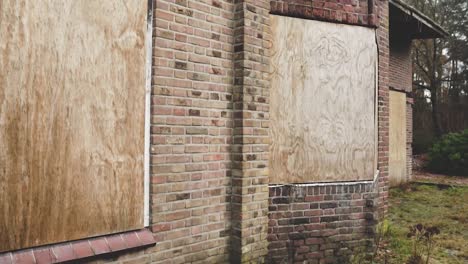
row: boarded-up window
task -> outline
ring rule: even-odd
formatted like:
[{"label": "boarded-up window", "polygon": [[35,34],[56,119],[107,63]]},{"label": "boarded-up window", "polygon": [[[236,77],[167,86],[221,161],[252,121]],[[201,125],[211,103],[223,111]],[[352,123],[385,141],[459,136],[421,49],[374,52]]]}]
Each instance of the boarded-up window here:
[{"label": "boarded-up window", "polygon": [[404,92],[390,91],[389,96],[390,105],[389,112],[389,122],[390,126],[389,133],[389,176],[391,185],[396,185],[406,180],[406,162],[407,158],[406,147],[407,142],[406,133],[407,133],[406,126],[406,95]]},{"label": "boarded-up window", "polygon": [[376,167],[376,137],[375,102],[377,67],[377,54],[375,29],[278,16],[271,16],[271,21],[273,34],[270,117],[271,136],[270,157],[270,183],[295,183],[364,180],[373,179]]},{"label": "boarded-up window", "polygon": [[147,1],[136,0],[116,1],[58,1],[0,0],[0,251],[10,250],[123,231],[143,227],[143,187],[145,104],[145,36],[147,21]]}]

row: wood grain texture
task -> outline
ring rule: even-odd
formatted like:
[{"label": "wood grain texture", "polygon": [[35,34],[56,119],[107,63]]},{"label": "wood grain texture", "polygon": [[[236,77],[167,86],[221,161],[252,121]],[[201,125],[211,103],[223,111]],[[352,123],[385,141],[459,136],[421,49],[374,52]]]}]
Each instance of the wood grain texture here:
[{"label": "wood grain texture", "polygon": [[374,29],[271,15],[271,19],[273,35],[270,107],[271,144],[270,149],[270,183],[298,183],[367,180],[373,179],[375,171],[376,139],[375,102],[377,67],[377,50]]},{"label": "wood grain texture", "polygon": [[10,250],[106,234],[143,227],[143,173],[145,82],[145,42],[147,1],[134,0],[118,1],[0,0],[0,251]]},{"label": "wood grain texture", "polygon": [[390,107],[389,110],[389,173],[390,185],[397,185],[406,181],[407,158],[406,147],[407,143],[406,134],[407,136],[406,123],[406,93],[395,91],[390,91],[389,96]]}]

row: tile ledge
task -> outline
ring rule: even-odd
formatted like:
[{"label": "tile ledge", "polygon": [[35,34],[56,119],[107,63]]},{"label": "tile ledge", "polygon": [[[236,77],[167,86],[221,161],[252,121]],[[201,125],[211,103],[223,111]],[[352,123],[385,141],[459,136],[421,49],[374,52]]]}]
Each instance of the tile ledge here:
[{"label": "tile ledge", "polygon": [[127,250],[150,246],[156,244],[153,234],[148,228],[139,230],[107,235],[91,238],[61,243],[14,251],[0,253],[0,264],[26,264],[57,263],[66,262],[123,251]]}]

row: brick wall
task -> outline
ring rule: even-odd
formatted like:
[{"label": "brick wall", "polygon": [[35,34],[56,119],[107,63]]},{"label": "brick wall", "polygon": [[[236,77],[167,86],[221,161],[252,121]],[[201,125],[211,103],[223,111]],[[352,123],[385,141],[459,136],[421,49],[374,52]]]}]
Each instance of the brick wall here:
[{"label": "brick wall", "polygon": [[[388,34],[388,0],[355,1],[337,1],[197,0],[155,0],[153,64],[153,84],[151,130],[151,226],[157,246],[98,259],[94,262],[141,263],[258,263],[310,259],[310,263],[336,263],[358,247],[368,246],[377,218],[387,211],[388,183],[388,69],[389,65]],[[379,50],[378,105],[378,162],[379,176],[375,182],[342,184],[285,186],[268,186],[268,133],[269,91],[268,70],[270,65],[268,48],[270,39],[269,16],[270,8],[272,13],[366,26],[376,27]]]},{"label": "brick wall", "polygon": [[301,263],[306,260],[309,264],[318,263],[347,263],[351,254],[366,250],[373,245],[371,237],[374,231],[377,217],[377,196],[375,182],[370,183],[362,183],[318,185],[283,185],[270,187],[269,224],[269,263]]},{"label": "brick wall", "polygon": [[149,250],[152,263],[220,263],[228,261],[231,221],[230,206],[231,180],[230,176],[233,122],[232,118],[233,74],[233,55],[234,5],[232,1],[212,0],[156,0],[155,5],[153,64],[153,84],[151,130],[151,226],[157,241],[156,247]]},{"label": "brick wall", "polygon": [[268,192],[268,142],[269,78],[269,49],[271,38],[269,31],[269,0],[245,0],[236,2],[234,44],[235,57],[234,62],[234,94],[233,98],[234,110],[234,124],[232,186],[232,232],[231,263],[264,263],[267,252]]},{"label": "brick wall", "polygon": [[388,190],[389,186],[388,169],[389,147],[389,12],[388,0],[379,0],[374,3],[377,5],[378,13],[378,27],[376,31],[377,35],[377,42],[379,51],[378,80],[378,158],[379,182],[378,186],[379,192],[379,211],[380,217],[383,217],[386,213],[388,209]]},{"label": "brick wall", "polygon": [[412,86],[412,74],[411,51],[411,40],[408,38],[404,38],[398,37],[397,32],[391,32],[390,37],[390,53],[389,64],[390,76],[389,85],[394,89],[403,91],[407,92],[411,92]]},{"label": "brick wall", "polygon": [[411,39],[406,34],[402,34],[401,30],[394,28],[390,28],[390,53],[389,62],[390,80],[389,85],[392,89],[406,93],[407,100],[406,109],[407,135],[407,145],[406,149],[407,153],[407,180],[410,180],[412,176],[412,152],[413,130],[412,118],[413,114],[412,110],[413,104],[413,99],[411,98],[412,86],[412,72],[411,49]]},{"label": "brick wall", "polygon": [[273,0],[271,3],[271,12],[272,14],[318,20],[329,21],[335,23],[341,23],[366,26],[376,26],[378,22],[377,13],[377,7],[375,3],[376,0],[350,0],[338,1],[334,0],[330,1],[324,0]]},{"label": "brick wall", "polygon": [[[372,237],[377,220],[386,213],[388,206],[388,179],[389,87],[389,58],[388,1],[348,1],[338,3],[334,1],[297,1],[271,1],[272,13],[289,16],[365,26],[377,26],[376,30],[379,54],[378,99],[378,164],[379,176],[374,182],[363,184],[359,183],[337,184],[270,186],[269,209],[269,227],[268,231],[269,249],[268,259],[269,263],[301,263],[305,261],[309,263],[346,263],[351,254],[372,248]],[[333,10],[341,14],[341,18],[335,17]],[[351,20],[343,19],[350,17],[356,18]],[[373,8],[366,8],[369,3]]]}]

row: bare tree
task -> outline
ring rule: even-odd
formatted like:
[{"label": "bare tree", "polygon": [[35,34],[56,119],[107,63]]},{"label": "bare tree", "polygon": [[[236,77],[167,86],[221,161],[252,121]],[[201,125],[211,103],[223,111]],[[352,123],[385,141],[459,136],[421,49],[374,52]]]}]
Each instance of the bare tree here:
[{"label": "bare tree", "polygon": [[[441,103],[449,104],[454,102],[454,99],[460,100],[460,97],[467,98],[467,85],[468,73],[467,69],[468,61],[468,13],[468,0],[408,0],[408,3],[421,11],[450,32],[450,36],[444,39],[419,40],[413,41],[413,61],[415,92],[421,100],[429,100],[431,107],[431,116],[433,133],[437,138],[450,130],[447,126],[442,124],[451,111],[441,110]],[[466,120],[463,120],[462,124],[466,124]],[[463,117],[468,118],[468,114]]]}]

